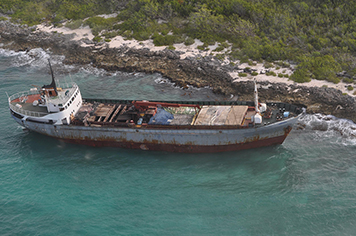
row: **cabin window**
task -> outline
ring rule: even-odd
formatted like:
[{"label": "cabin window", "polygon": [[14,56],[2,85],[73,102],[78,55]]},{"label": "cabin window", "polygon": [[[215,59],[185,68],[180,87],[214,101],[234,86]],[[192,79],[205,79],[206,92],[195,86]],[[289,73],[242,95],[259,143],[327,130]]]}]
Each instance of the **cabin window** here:
[{"label": "cabin window", "polygon": [[52,96],[52,91],[49,91],[49,95]]}]

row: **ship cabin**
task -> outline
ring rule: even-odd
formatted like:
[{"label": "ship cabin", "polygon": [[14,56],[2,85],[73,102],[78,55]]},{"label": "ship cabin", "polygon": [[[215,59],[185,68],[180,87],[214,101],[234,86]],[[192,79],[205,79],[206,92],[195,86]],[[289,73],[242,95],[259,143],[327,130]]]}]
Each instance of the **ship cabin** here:
[{"label": "ship cabin", "polygon": [[9,104],[12,114],[16,117],[21,119],[32,120],[61,124],[69,124],[71,115],[73,117],[79,109],[82,103],[82,100],[79,88],[75,83],[67,84],[62,87],[57,87],[55,83],[42,86],[41,88],[35,87],[27,91],[16,93],[8,98]]}]

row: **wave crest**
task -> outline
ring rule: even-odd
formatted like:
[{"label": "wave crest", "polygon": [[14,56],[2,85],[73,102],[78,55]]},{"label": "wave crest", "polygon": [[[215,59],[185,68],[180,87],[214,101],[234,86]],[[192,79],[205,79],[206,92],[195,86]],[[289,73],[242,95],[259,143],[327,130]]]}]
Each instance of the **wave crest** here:
[{"label": "wave crest", "polygon": [[311,115],[312,114],[306,114],[299,119],[298,125],[297,129],[301,129],[313,131],[318,131],[314,133],[320,138],[339,137],[339,141],[346,145],[356,145],[356,124],[350,120],[338,118],[334,116],[330,115],[315,114]]}]

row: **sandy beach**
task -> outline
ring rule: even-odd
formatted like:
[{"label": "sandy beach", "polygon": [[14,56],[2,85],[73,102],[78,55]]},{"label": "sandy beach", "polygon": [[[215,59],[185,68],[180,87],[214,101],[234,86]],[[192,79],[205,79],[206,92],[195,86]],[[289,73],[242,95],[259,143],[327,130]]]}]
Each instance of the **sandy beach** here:
[{"label": "sandy beach", "polygon": [[[249,65],[246,63],[241,63],[238,61],[231,61],[227,59],[223,63],[233,63],[238,66],[240,70],[234,71],[230,74],[234,80],[233,82],[246,81],[256,78],[257,81],[267,81],[271,83],[279,83],[294,84],[296,83],[288,78],[275,76],[268,76],[264,73],[266,69],[262,63],[253,63],[253,65]],[[204,43],[199,40],[195,39],[192,45],[187,46],[183,43],[178,44],[174,44],[175,50],[181,53],[180,58],[184,59],[188,57],[204,57],[206,56],[220,54],[230,50],[230,48],[226,48],[220,52],[213,51],[218,47],[218,44],[210,45],[207,50],[202,51],[196,48]],[[168,46],[156,46],[153,44],[153,40],[138,41],[134,39],[128,40],[121,36],[113,37],[110,42],[106,42],[100,47],[118,48],[124,46],[137,49],[147,48],[152,51],[158,51],[163,50]],[[37,31],[54,32],[64,34],[73,34],[74,36],[72,40],[78,41],[86,38],[91,40],[95,37],[88,26],[78,28],[73,30],[66,27],[55,27],[42,24],[37,26]],[[349,95],[355,97],[354,90],[348,90],[347,88],[349,84],[342,82],[336,84],[326,81],[313,79],[311,82],[297,84],[308,87],[325,87],[334,88],[340,90],[341,92]],[[267,69],[271,72],[275,72],[277,75],[281,73],[291,75],[293,72],[291,68],[279,68],[276,64],[275,67]],[[256,76],[248,75],[245,77],[240,77],[239,74],[247,67],[258,73]],[[85,47],[92,46],[92,44],[87,44],[83,42],[80,46]]]}]

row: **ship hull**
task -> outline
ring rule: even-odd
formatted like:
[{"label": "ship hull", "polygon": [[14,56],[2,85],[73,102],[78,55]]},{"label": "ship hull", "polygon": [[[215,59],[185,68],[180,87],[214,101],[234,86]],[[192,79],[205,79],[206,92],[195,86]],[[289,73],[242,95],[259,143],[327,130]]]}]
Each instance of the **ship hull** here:
[{"label": "ship hull", "polygon": [[18,123],[30,130],[68,142],[93,146],[105,146],[158,151],[176,152],[199,153],[233,151],[282,144],[286,137],[287,137],[298,117],[291,118],[268,125],[255,127],[230,129],[181,129],[177,126],[157,129],[150,128],[96,127],[92,127],[69,125],[57,125],[34,122],[22,120],[14,116],[13,117]]}]

